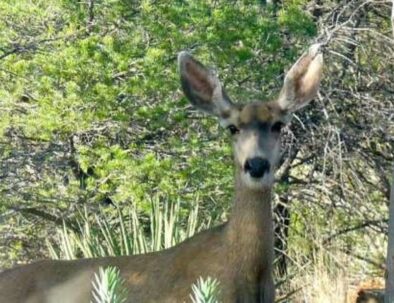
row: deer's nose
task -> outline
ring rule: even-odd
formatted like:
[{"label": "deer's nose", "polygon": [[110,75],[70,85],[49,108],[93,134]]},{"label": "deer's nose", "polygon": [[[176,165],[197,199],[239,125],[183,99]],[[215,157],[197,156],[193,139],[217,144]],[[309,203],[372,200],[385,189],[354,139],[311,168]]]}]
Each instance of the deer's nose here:
[{"label": "deer's nose", "polygon": [[270,168],[270,164],[267,160],[260,157],[254,157],[256,158],[247,159],[244,166],[245,172],[245,173],[249,173],[253,178],[260,178],[267,172],[269,172]]}]

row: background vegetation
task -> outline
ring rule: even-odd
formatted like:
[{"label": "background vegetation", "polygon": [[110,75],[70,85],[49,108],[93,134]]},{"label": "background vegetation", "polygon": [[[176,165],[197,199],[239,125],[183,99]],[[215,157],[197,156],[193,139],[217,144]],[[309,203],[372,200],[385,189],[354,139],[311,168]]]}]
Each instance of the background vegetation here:
[{"label": "background vegetation", "polygon": [[[240,102],[273,99],[281,86],[284,72],[310,44],[317,41],[325,43],[325,72],[320,96],[285,128],[283,143],[284,149],[275,192],[277,275],[281,295],[292,300],[298,296],[313,299],[315,271],[324,272],[328,281],[341,276],[344,283],[353,284],[365,276],[382,275],[387,229],[387,210],[390,188],[390,168],[394,159],[394,49],[390,21],[391,1],[359,0],[210,1],[50,0],[45,1],[3,0],[0,4],[0,268],[45,257],[75,257],[150,251],[171,246],[198,230],[226,220],[232,195],[232,157],[228,137],[214,119],[195,112],[181,93],[176,67],[176,53],[187,49],[202,61],[216,68],[233,100]],[[111,238],[121,237],[114,243]]]}]

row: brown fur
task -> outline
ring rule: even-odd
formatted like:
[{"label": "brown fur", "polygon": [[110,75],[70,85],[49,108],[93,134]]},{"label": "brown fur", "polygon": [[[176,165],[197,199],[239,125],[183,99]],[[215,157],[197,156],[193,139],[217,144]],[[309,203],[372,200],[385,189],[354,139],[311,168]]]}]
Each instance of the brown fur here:
[{"label": "brown fur", "polygon": [[265,123],[269,123],[271,124],[282,119],[286,116],[286,112],[281,109],[277,104],[277,102],[268,102],[264,103],[260,102],[253,102],[255,103],[248,104],[241,109],[239,116],[239,125],[242,126],[248,125],[256,121],[260,121]]}]

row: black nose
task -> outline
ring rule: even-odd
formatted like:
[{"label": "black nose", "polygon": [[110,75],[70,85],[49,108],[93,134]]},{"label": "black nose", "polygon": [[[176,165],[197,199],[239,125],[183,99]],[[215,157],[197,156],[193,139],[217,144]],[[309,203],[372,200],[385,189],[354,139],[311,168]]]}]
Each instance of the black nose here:
[{"label": "black nose", "polygon": [[247,160],[244,167],[246,173],[248,171],[252,178],[259,178],[263,176],[264,174],[270,170],[270,163],[265,159],[259,157],[255,157]]}]

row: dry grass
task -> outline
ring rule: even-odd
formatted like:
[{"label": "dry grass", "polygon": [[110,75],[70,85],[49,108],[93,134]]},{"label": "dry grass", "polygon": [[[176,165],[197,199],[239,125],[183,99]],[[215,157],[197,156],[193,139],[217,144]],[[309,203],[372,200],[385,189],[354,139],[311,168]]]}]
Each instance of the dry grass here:
[{"label": "dry grass", "polygon": [[347,277],[345,272],[337,269],[335,269],[335,273],[328,268],[324,266],[323,262],[318,261],[309,272],[305,272],[305,274],[298,282],[301,289],[295,297],[293,302],[301,303],[347,303],[347,291],[349,288],[349,280]]},{"label": "dry grass", "polygon": [[357,301],[360,293],[365,290],[376,289],[384,289],[384,278],[368,277],[367,272],[349,273],[349,266],[352,261],[349,257],[338,254],[334,256],[330,254],[329,256],[318,253],[310,264],[301,270],[291,281],[291,289],[298,289],[291,299],[282,301],[288,303],[351,303],[368,302],[379,303],[381,300],[365,301],[361,300]]}]

